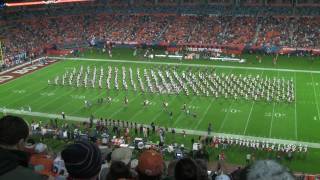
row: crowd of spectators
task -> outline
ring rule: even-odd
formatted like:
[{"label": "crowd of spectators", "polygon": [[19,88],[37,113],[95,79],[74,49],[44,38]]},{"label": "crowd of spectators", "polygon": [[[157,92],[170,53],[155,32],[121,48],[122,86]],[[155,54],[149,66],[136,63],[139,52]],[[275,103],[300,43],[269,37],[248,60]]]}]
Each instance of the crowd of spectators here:
[{"label": "crowd of spectators", "polygon": [[272,16],[268,17],[260,18],[259,21],[261,25],[260,29],[258,31],[258,35],[256,43],[257,45],[266,44],[291,47],[296,48],[318,48],[320,44],[319,45],[318,37],[320,36],[319,25],[319,17],[273,17]]},{"label": "crowd of spectators", "polygon": [[[256,160],[248,154],[246,158],[248,164],[244,167],[233,168],[231,171],[226,170],[225,155],[223,151],[219,153],[215,167],[209,167],[208,155],[204,147],[205,145],[204,139],[199,137],[198,146],[199,149],[186,153],[182,146],[178,149],[173,149],[167,146],[167,151],[171,150],[175,156],[168,158],[164,150],[165,144],[158,144],[140,146],[143,141],[135,142],[141,138],[131,138],[132,146],[126,146],[118,142],[117,138],[122,139],[124,142],[129,140],[130,123],[108,120],[99,120],[95,123],[91,120],[87,122],[81,123],[70,124],[56,120],[52,120],[47,123],[42,123],[38,121],[33,121],[29,126],[22,118],[15,116],[7,115],[0,118],[0,179],[21,179],[22,177],[28,179],[55,179],[59,180],[70,179],[112,179],[117,180],[121,179],[154,180],[166,179],[187,180],[195,180],[262,179],[294,179],[293,174],[285,167],[272,160]],[[50,148],[50,144],[44,144],[48,139],[63,140],[66,144],[61,150],[53,152]],[[149,133],[158,133],[164,136],[162,130],[157,130],[152,122]],[[144,135],[144,127],[135,125],[131,125],[138,137],[138,129]],[[115,131],[122,131],[112,138],[107,135],[110,130]],[[96,135],[101,133],[101,137]],[[72,126],[74,129],[69,131]]]},{"label": "crowd of spectators", "polygon": [[[285,10],[277,14],[278,9],[287,8],[285,7],[279,7],[265,8],[257,7],[237,8],[218,5],[192,5],[194,6],[181,5],[175,10],[176,6],[128,6],[128,8],[115,5],[110,7],[94,4],[83,7],[79,5],[75,6],[68,6],[64,9],[58,6],[51,9],[44,8],[33,11],[26,9],[22,9],[22,12],[9,11],[1,12],[0,25],[1,23],[0,35],[3,46],[6,64],[14,64],[21,63],[21,57],[35,57],[45,53],[46,48],[67,44],[78,44],[89,43],[93,38],[99,40],[110,41],[144,43],[148,44],[159,43],[189,45],[240,46],[242,47],[249,44],[259,47],[266,45],[271,46],[281,46],[297,48],[320,48],[319,37],[320,39],[320,22],[319,17],[315,16],[308,17],[296,16],[275,16],[278,15],[291,15]],[[220,11],[218,12],[206,12],[208,11]],[[184,12],[176,12],[180,10]]]}]

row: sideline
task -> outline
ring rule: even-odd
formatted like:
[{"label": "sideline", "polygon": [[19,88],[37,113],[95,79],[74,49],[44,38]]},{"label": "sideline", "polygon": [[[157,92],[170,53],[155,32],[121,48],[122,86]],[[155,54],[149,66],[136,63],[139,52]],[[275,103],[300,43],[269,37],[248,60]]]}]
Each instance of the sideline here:
[{"label": "sideline", "polygon": [[178,63],[165,62],[161,62],[155,61],[157,62],[149,61],[136,61],[130,60],[112,59],[102,59],[82,58],[72,58],[60,57],[50,56],[49,58],[64,60],[84,61],[88,61],[105,62],[116,62],[114,63],[120,62],[125,63],[144,64],[149,64],[168,65],[188,66],[195,67],[206,67],[225,68],[233,69],[256,70],[272,71],[287,72],[294,72],[307,73],[311,73],[320,74],[320,71],[304,70],[285,69],[269,68],[248,67],[242,66],[234,66],[218,65],[198,64]]},{"label": "sideline", "polygon": [[[251,140],[255,140],[275,143],[280,144],[293,144],[300,145],[298,144],[307,145],[308,147],[315,148],[320,148],[320,143],[307,142],[301,141],[297,141],[281,139],[276,139],[260,137],[241,135],[232,134],[220,133],[214,133],[213,131],[212,136],[228,137],[244,139]],[[33,112],[17,110],[17,109],[0,108],[0,112],[12,114],[23,115],[34,116],[38,117],[51,118],[57,118],[62,120],[62,116],[59,114],[52,114],[40,112]],[[207,132],[205,131],[194,130],[186,129],[180,129],[176,128],[176,133],[183,133],[184,130],[186,134],[192,135],[203,136],[207,136]],[[66,115],[66,119],[73,121],[87,122],[89,121],[89,117],[85,117],[71,116]],[[99,119],[95,119],[94,122],[95,122]],[[150,126],[147,124],[142,124],[148,126]]]}]

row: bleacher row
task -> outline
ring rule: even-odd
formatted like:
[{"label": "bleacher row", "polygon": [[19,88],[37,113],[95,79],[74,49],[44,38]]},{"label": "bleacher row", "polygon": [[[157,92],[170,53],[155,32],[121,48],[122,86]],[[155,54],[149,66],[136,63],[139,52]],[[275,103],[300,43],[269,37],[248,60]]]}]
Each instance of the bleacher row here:
[{"label": "bleacher row", "polygon": [[24,52],[39,54],[43,53],[43,49],[54,44],[89,41],[93,36],[97,39],[113,41],[148,43],[157,42],[169,44],[174,43],[184,45],[223,45],[244,46],[248,44],[259,47],[267,45],[283,46],[305,48],[320,48],[320,17],[299,17],[295,18],[287,17],[257,17],[235,16],[237,17],[225,16],[219,17],[215,16],[209,17],[169,15],[138,15],[126,14],[122,15],[106,14],[100,14],[98,15],[82,15],[46,18],[34,18],[22,21],[6,21],[2,22],[3,26],[1,33],[3,39],[5,57],[9,58]]},{"label": "bleacher row", "polygon": [[[81,5],[61,7],[45,7],[31,10],[26,8],[0,11],[0,36],[4,49],[5,59],[7,64],[17,63],[14,57],[24,56],[33,57],[44,53],[45,48],[58,44],[89,42],[93,37],[105,41],[131,42],[152,44],[153,43],[167,44],[215,46],[221,45],[242,47],[249,45],[254,47],[269,46],[276,46],[296,48],[320,48],[320,18],[317,13],[311,14],[314,16],[292,16],[291,9],[287,7],[249,7],[243,8],[217,5],[171,6],[134,6],[126,7],[117,5],[113,6],[95,4],[87,5]],[[319,12],[317,7],[311,7],[305,12]],[[299,7],[294,12],[300,12]]]},{"label": "bleacher row", "polygon": [[264,16],[268,15],[285,16],[320,16],[320,6],[295,7],[289,6],[234,6],[230,5],[208,4],[184,4],[180,5],[174,4],[168,4],[152,5],[144,3],[129,5],[120,1],[116,1],[119,3],[111,4],[87,3],[83,5],[81,4],[52,5],[48,6],[24,7],[17,7],[0,10],[1,17],[0,15],[0,20],[29,18],[36,17],[40,15],[53,15],[60,16],[72,14],[95,13],[108,13],[143,14],[161,13],[180,14],[217,15],[228,16]]}]

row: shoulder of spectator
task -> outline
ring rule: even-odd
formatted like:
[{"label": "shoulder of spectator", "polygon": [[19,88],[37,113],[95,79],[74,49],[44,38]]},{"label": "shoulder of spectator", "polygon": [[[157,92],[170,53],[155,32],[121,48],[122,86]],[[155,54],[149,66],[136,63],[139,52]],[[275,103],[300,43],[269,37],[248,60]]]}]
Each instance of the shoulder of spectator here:
[{"label": "shoulder of spectator", "polygon": [[22,179],[31,180],[45,180],[49,177],[45,176],[43,176],[35,173],[32,169],[26,168],[22,166],[18,166],[17,168],[1,176],[0,175],[0,180],[13,180],[17,179],[20,180],[22,176],[24,178]]}]

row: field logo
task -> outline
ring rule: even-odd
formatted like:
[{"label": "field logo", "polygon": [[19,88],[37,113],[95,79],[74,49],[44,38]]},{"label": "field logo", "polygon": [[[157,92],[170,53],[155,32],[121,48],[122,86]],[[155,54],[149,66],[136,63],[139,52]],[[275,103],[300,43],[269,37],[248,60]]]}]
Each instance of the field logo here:
[{"label": "field logo", "polygon": [[5,76],[0,76],[0,83],[7,81],[8,81],[14,78],[14,76],[4,75]]},{"label": "field logo", "polygon": [[55,60],[47,60],[47,64],[38,64],[30,65],[32,64],[22,65],[22,67],[14,68],[18,70],[8,70],[4,75],[0,75],[0,84],[4,83],[17,78],[25,74],[31,73],[32,72],[38,69],[40,69],[49,65],[57,61]]},{"label": "field logo", "polygon": [[41,64],[36,64],[38,65],[28,66],[30,67],[25,67],[19,70],[17,70],[12,73],[17,74],[18,74],[22,75],[27,73],[31,71],[33,71],[39,68],[39,67],[43,67],[45,65]]}]

